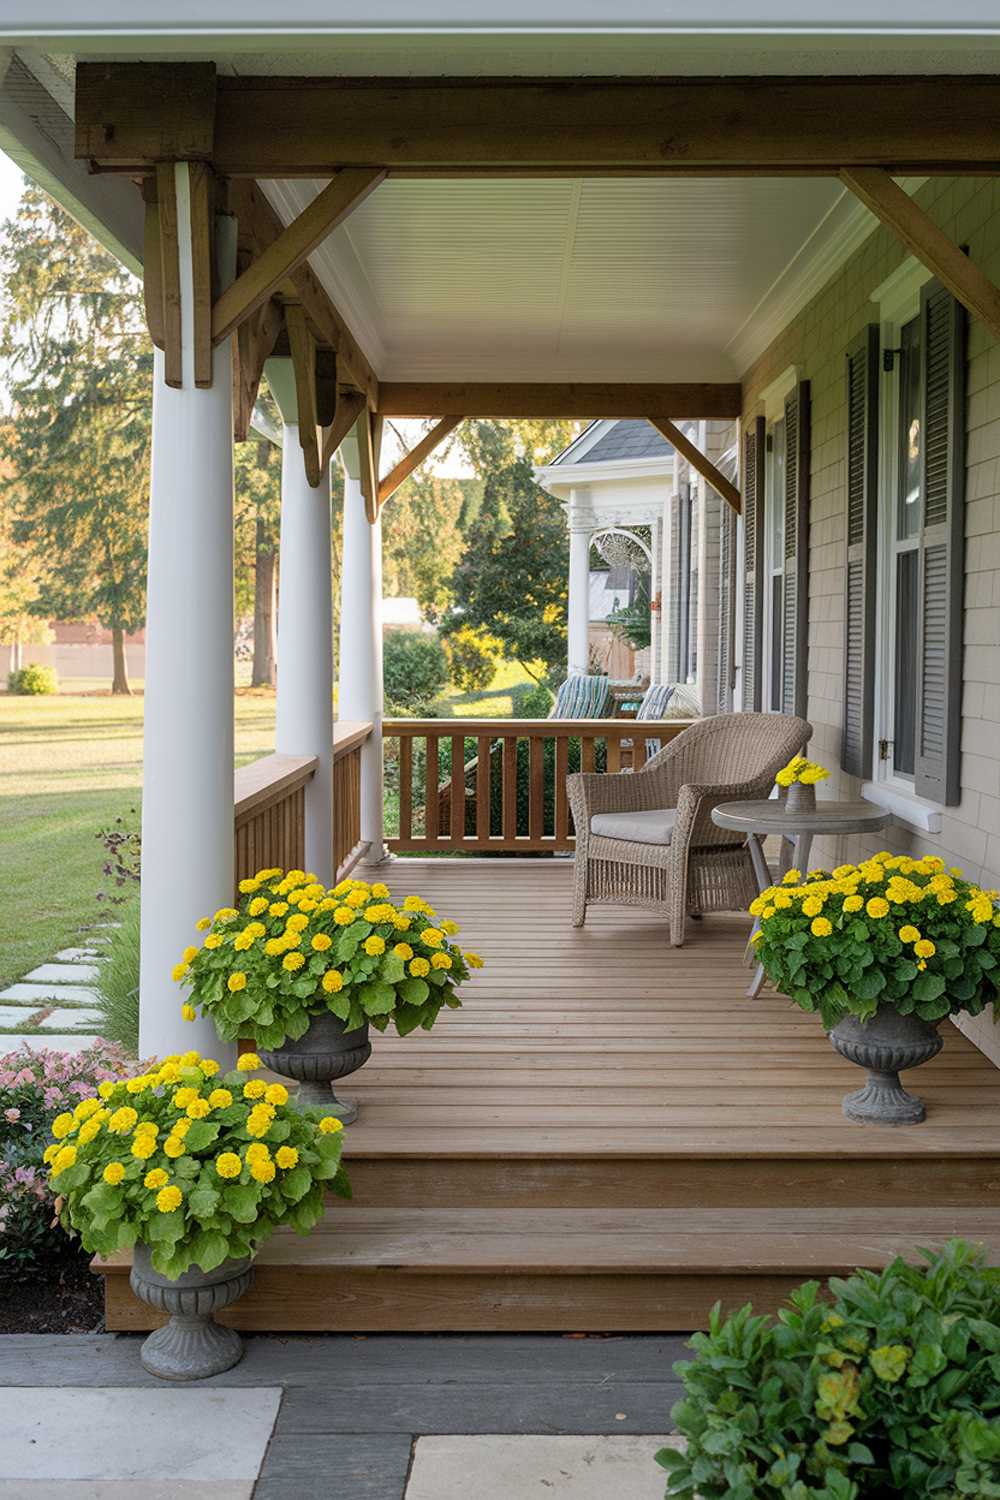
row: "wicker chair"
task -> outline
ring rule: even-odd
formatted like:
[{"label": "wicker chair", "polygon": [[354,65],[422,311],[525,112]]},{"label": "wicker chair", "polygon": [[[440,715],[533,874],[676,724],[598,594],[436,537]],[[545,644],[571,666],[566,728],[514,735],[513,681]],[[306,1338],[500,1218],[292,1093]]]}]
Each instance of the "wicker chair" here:
[{"label": "wicker chair", "polygon": [[668,919],[672,946],[683,945],[687,915],[745,909],[758,892],[746,840],[713,824],[710,811],[720,802],[768,797],[777,771],[808,742],[812,726],[801,717],[747,712],[716,715],[690,725],[635,774],[578,774],[567,777],[567,791],[576,831],[573,924],[582,927],[589,903],[636,905],[662,912]]}]

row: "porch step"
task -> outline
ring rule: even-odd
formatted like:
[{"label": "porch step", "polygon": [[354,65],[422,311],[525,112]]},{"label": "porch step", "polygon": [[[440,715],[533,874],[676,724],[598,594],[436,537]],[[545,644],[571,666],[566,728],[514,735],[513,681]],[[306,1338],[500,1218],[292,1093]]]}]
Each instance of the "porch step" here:
[{"label": "porch step", "polygon": [[[917,1246],[936,1247],[954,1235],[985,1244],[994,1263],[1000,1256],[1000,1209],[895,1208],[503,1209],[366,1209],[337,1204],[308,1238],[279,1232],[261,1251],[254,1288],[223,1320],[249,1331],[676,1331],[702,1326],[716,1300],[731,1309],[751,1299],[758,1310],[774,1310],[801,1280],[884,1266],[899,1253],[914,1259]],[[106,1280],[107,1327],[115,1331],[153,1328],[160,1320],[132,1295],[128,1282],[129,1255],[94,1264]]]}]

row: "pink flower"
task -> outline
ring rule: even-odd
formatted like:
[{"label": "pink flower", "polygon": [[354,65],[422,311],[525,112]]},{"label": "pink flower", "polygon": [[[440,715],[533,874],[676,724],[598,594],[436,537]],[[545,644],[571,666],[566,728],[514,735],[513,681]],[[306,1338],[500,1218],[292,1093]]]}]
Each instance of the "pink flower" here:
[{"label": "pink flower", "polygon": [[21,1117],[21,1112],[19,1108],[15,1107],[10,1107],[5,1110],[4,1115],[7,1122],[12,1124],[17,1122]]}]

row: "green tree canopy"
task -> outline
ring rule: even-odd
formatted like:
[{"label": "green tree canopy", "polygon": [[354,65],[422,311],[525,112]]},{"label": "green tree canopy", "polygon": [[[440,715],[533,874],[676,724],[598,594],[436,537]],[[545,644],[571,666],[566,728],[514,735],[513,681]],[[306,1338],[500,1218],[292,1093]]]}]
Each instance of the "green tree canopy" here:
[{"label": "green tree canopy", "polygon": [[137,280],[40,189],[26,187],[15,218],[5,225],[0,270],[2,317],[0,340],[10,411],[0,435],[0,450],[13,517],[12,536],[37,571],[37,591],[30,607],[34,614],[69,619],[95,618],[113,633],[115,665],[113,692],[128,692],[123,636],[144,624],[152,355]]}]

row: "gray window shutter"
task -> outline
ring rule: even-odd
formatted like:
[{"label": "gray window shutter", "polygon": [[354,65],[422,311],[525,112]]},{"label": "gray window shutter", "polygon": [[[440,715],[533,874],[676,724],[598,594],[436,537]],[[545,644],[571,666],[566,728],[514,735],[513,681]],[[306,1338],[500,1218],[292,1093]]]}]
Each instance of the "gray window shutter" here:
[{"label": "gray window shutter", "polygon": [[874,724],[879,371],[879,328],[871,323],[847,352],[847,531],[844,630],[844,689],[841,767],[850,774],[863,779],[872,776]]},{"label": "gray window shutter", "polygon": [[781,694],[782,712],[806,717],[808,680],[809,491],[810,483],[810,411],[809,382],[799,382],[785,402],[785,462],[783,620]]},{"label": "gray window shutter", "polygon": [[737,514],[728,503],[720,500],[719,599],[719,641],[717,663],[717,704],[720,712],[731,712],[734,705],[736,618],[737,572]]},{"label": "gray window shutter", "polygon": [[960,755],[964,546],[965,398],[965,313],[959,302],[937,282],[930,282],[921,291],[921,317],[923,376],[923,425],[919,567],[919,633],[917,657],[915,788],[919,795],[949,806],[960,802]]},{"label": "gray window shutter", "polygon": [[744,586],[743,609],[742,709],[759,711],[762,703],[761,658],[764,582],[763,516],[765,447],[765,419],[759,416],[747,429],[744,435],[743,509],[744,525]]}]

